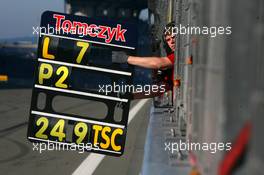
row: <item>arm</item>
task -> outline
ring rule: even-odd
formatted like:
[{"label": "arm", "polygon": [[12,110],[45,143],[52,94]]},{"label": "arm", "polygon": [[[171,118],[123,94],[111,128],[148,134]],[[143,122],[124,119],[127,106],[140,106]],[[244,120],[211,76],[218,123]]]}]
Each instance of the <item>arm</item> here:
[{"label": "arm", "polygon": [[170,61],[168,57],[143,57],[129,56],[127,62],[130,64],[143,67],[146,68],[159,69],[172,67],[173,65],[171,61]]}]

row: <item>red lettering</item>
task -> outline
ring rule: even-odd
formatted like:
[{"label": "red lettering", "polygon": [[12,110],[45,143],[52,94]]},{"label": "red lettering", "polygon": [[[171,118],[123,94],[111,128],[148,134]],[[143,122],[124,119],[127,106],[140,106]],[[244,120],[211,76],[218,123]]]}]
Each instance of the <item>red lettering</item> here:
[{"label": "red lettering", "polygon": [[124,29],[121,30],[121,26],[119,23],[117,26],[116,37],[115,35],[115,40],[118,41],[121,39],[122,42],[125,42],[126,41],[124,35],[124,33],[128,30]]},{"label": "red lettering", "polygon": [[126,33],[127,29],[122,29],[122,26],[119,24],[118,23],[116,28],[112,28],[108,26],[104,26],[100,25],[99,28],[97,25],[93,24],[89,25],[86,23],[84,23],[76,21],[65,20],[65,16],[64,15],[54,14],[53,17],[56,21],[55,28],[56,30],[60,30],[62,28],[63,31],[67,33],[72,33],[85,36],[88,35],[91,37],[95,37],[103,39],[105,39],[106,44],[107,43],[111,43],[114,37],[115,37],[115,40],[118,41],[126,42],[125,37],[125,31]]},{"label": "red lettering", "polygon": [[56,19],[56,30],[60,30],[61,22],[62,19],[65,19],[65,16],[63,15],[54,14],[53,17],[54,18]]},{"label": "red lettering", "polygon": [[111,42],[113,38],[115,33],[116,33],[116,28],[113,28],[111,32],[111,27],[107,27],[108,37],[105,41],[107,42],[105,43],[110,43]]},{"label": "red lettering", "polygon": [[[88,34],[92,37],[96,37],[98,32],[98,30],[96,29],[98,29],[97,25],[93,24],[91,24],[88,29],[89,29]],[[95,32],[93,32],[94,29]]]},{"label": "red lettering", "polygon": [[100,30],[101,29],[97,36],[99,38],[106,39],[106,35],[103,34],[106,32],[107,28],[106,26],[99,26]]},{"label": "red lettering", "polygon": [[[83,23],[75,21],[73,23],[74,29],[78,31],[77,33],[77,34],[82,35],[87,35],[87,31],[88,25],[87,23]],[[77,29],[78,27],[78,30]]]},{"label": "red lettering", "polygon": [[65,20],[64,22],[63,20],[62,27],[63,31],[69,33],[72,29],[72,24],[70,20]]}]

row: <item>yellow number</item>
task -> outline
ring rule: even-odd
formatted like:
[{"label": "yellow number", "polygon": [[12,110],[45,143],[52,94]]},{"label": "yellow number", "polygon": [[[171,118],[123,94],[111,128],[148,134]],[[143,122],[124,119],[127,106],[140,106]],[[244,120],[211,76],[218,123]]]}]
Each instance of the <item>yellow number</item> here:
[{"label": "yellow number", "polygon": [[65,136],[67,135],[63,132],[64,130],[65,121],[62,119],[60,119],[55,125],[52,129],[50,133],[51,136],[58,137],[59,141],[63,141],[63,138],[67,137]]},{"label": "yellow number", "polygon": [[43,124],[41,128],[39,130],[35,135],[37,138],[48,139],[48,136],[45,134],[43,134],[47,128],[48,127],[48,123],[49,123],[48,119],[44,117],[41,117],[37,120],[36,125],[39,126],[42,124]]},{"label": "yellow number", "polygon": [[[51,78],[53,71],[53,69],[51,65],[50,64],[42,63],[41,64],[39,70],[39,77],[38,81],[39,79],[39,84],[43,84],[43,80],[46,79],[47,79]],[[46,69],[46,73],[44,73],[45,71]]]},{"label": "yellow number", "polygon": [[53,59],[56,57],[53,55],[48,53],[48,49],[50,41],[50,38],[49,37],[45,37],[43,42],[43,46],[42,53],[43,58]]},{"label": "yellow number", "polygon": [[61,72],[63,72],[62,76],[60,78],[56,83],[55,86],[57,87],[64,88],[68,88],[68,85],[67,84],[63,84],[63,83],[66,79],[68,76],[69,72],[67,67],[63,66],[61,66],[61,68],[60,66],[56,72],[57,75],[60,75]]},{"label": "yellow number", "polygon": [[75,135],[79,137],[76,141],[77,144],[80,144],[84,139],[87,133],[88,129],[87,125],[85,123],[81,122],[75,125],[77,126],[74,127],[74,131]]},{"label": "yellow number", "polygon": [[89,47],[89,43],[83,42],[77,42],[77,46],[82,47],[78,56],[76,60],[77,63],[81,63],[81,62],[86,51]]}]

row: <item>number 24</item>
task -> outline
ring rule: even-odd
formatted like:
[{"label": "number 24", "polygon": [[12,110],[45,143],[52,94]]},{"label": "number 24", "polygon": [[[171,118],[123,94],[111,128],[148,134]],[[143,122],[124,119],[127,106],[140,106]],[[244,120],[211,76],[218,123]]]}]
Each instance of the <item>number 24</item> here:
[{"label": "number 24", "polygon": [[[60,119],[54,126],[51,131],[50,134],[51,136],[58,137],[59,141],[63,141],[63,140],[66,136],[66,134],[64,132],[65,121],[62,119]],[[42,125],[42,126],[35,135],[37,138],[48,139],[48,135],[44,134],[45,130],[47,129],[49,124],[49,120],[48,119],[44,117],[41,117],[37,120],[36,125],[38,126]]]}]

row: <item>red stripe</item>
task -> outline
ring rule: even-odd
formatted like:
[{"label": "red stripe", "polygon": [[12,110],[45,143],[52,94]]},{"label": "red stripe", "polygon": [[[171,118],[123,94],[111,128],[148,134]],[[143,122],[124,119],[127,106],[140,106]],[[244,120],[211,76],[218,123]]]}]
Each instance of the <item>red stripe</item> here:
[{"label": "red stripe", "polygon": [[252,126],[251,122],[246,122],[245,126],[242,129],[239,134],[239,135],[232,146],[232,148],[225,156],[223,160],[220,165],[218,174],[221,175],[230,175],[231,172],[237,161],[241,156],[245,150],[250,138],[250,137]]}]

